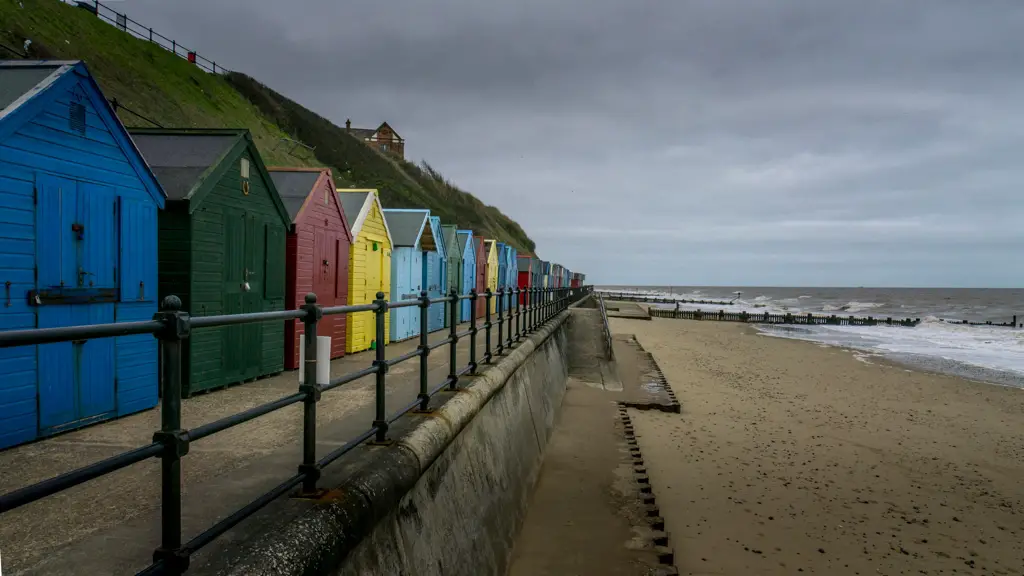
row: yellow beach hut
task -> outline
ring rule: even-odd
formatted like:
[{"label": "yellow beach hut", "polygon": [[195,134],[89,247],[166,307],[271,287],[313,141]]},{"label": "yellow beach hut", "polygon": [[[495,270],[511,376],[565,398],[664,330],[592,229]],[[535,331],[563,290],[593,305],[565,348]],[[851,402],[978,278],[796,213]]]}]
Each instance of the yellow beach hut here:
[{"label": "yellow beach hut", "polygon": [[[392,239],[382,211],[377,189],[348,189],[338,188],[338,196],[351,228],[352,241],[349,258],[349,281],[348,301],[350,305],[368,304],[375,300],[377,292],[384,292],[386,299],[390,300]],[[348,314],[346,337],[346,354],[369,349],[375,345],[376,329],[373,311]],[[385,315],[385,344],[389,342],[390,314]]]},{"label": "yellow beach hut", "polygon": [[[485,254],[487,261],[487,268],[486,287],[490,289],[493,294],[498,290],[499,267],[497,241],[493,239],[485,239]],[[490,310],[492,314],[496,313],[497,296],[491,299]]]}]

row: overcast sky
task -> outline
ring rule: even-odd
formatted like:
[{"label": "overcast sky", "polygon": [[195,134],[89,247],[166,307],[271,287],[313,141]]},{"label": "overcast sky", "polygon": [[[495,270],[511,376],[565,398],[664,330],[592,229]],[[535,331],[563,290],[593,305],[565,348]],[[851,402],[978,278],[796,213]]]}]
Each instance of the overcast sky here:
[{"label": "overcast sky", "polygon": [[245,72],[339,124],[350,118],[362,128],[387,120],[407,141],[407,157],[427,160],[459,185],[517,220],[537,243],[540,256],[586,273],[596,283],[699,285],[876,286],[1023,286],[1024,280],[1024,3],[1020,0],[704,0],[518,0],[511,2],[392,0],[126,0],[117,4],[130,16],[236,70]]}]

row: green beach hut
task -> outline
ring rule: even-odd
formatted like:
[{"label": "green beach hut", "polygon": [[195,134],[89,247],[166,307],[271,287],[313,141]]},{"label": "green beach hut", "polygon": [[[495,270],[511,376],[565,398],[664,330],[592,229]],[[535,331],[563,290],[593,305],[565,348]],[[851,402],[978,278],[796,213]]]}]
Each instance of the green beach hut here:
[{"label": "green beach hut", "polygon": [[[285,241],[290,218],[247,129],[131,129],[131,136],[168,196],[165,209],[158,214],[159,297],[178,295],[191,316],[204,316],[284,310],[286,271]],[[196,330],[187,338],[183,355],[183,393],[187,395],[283,371],[284,354],[284,322],[268,322]]]},{"label": "green beach hut", "polygon": [[[453,225],[442,225],[444,242],[447,253],[447,280],[445,284],[444,294],[446,297],[452,288],[458,289],[461,275],[462,261],[462,255],[457,237],[457,226]],[[444,327],[450,327],[450,312],[451,302],[445,305],[445,312]]]}]

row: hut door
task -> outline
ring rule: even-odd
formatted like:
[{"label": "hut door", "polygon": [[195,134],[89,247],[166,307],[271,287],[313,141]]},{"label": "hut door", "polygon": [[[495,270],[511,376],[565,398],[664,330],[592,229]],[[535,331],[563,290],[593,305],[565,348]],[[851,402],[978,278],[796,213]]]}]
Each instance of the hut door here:
[{"label": "hut door", "polygon": [[[335,306],[336,278],[336,263],[334,259],[335,245],[334,238],[328,235],[325,229],[317,227],[314,231],[314,236],[311,291],[317,296],[317,301],[323,306]],[[320,322],[318,332],[320,336],[335,336],[334,330],[338,315],[323,316]],[[304,298],[304,293],[299,296]]]},{"label": "hut door", "polygon": [[[37,179],[36,252],[38,271],[36,304],[38,328],[45,328],[114,322],[114,303],[116,296],[114,285],[115,265],[117,261],[116,192],[110,188],[40,175]],[[43,434],[56,432],[101,418],[115,410],[114,338],[107,338],[38,345],[39,429]]]},{"label": "hut door", "polygon": [[[224,314],[236,314],[261,311],[261,288],[258,284],[263,277],[260,269],[262,261],[261,242],[256,241],[255,217],[241,210],[226,209],[224,217],[225,236],[224,240],[225,262],[223,294],[223,304]],[[223,360],[225,383],[234,382],[255,376],[259,371],[260,350],[259,343],[259,323],[228,326],[223,328]]]}]

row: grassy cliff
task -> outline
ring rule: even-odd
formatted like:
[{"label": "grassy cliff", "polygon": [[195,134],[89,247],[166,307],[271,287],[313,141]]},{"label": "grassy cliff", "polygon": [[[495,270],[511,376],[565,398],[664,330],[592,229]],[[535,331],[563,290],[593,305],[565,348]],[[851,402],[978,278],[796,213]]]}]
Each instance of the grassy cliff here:
[{"label": "grassy cliff", "polygon": [[[152,126],[151,121],[165,127],[248,127],[268,165],[328,166],[334,170],[341,186],[373,187],[381,189],[383,203],[389,207],[426,207],[446,222],[473,229],[528,251],[535,246],[519,225],[493,207],[486,205],[429,168],[386,157],[356,140],[336,125],[247,76],[234,73],[225,76],[209,74],[158,46],[126,34],[87,11],[54,0],[0,0],[0,58],[14,58],[23,50],[25,40],[32,40],[27,50],[28,58],[83,59],[109,99],[116,99],[122,107],[117,112],[127,126]],[[316,150],[294,145],[292,140],[303,142]]]}]

